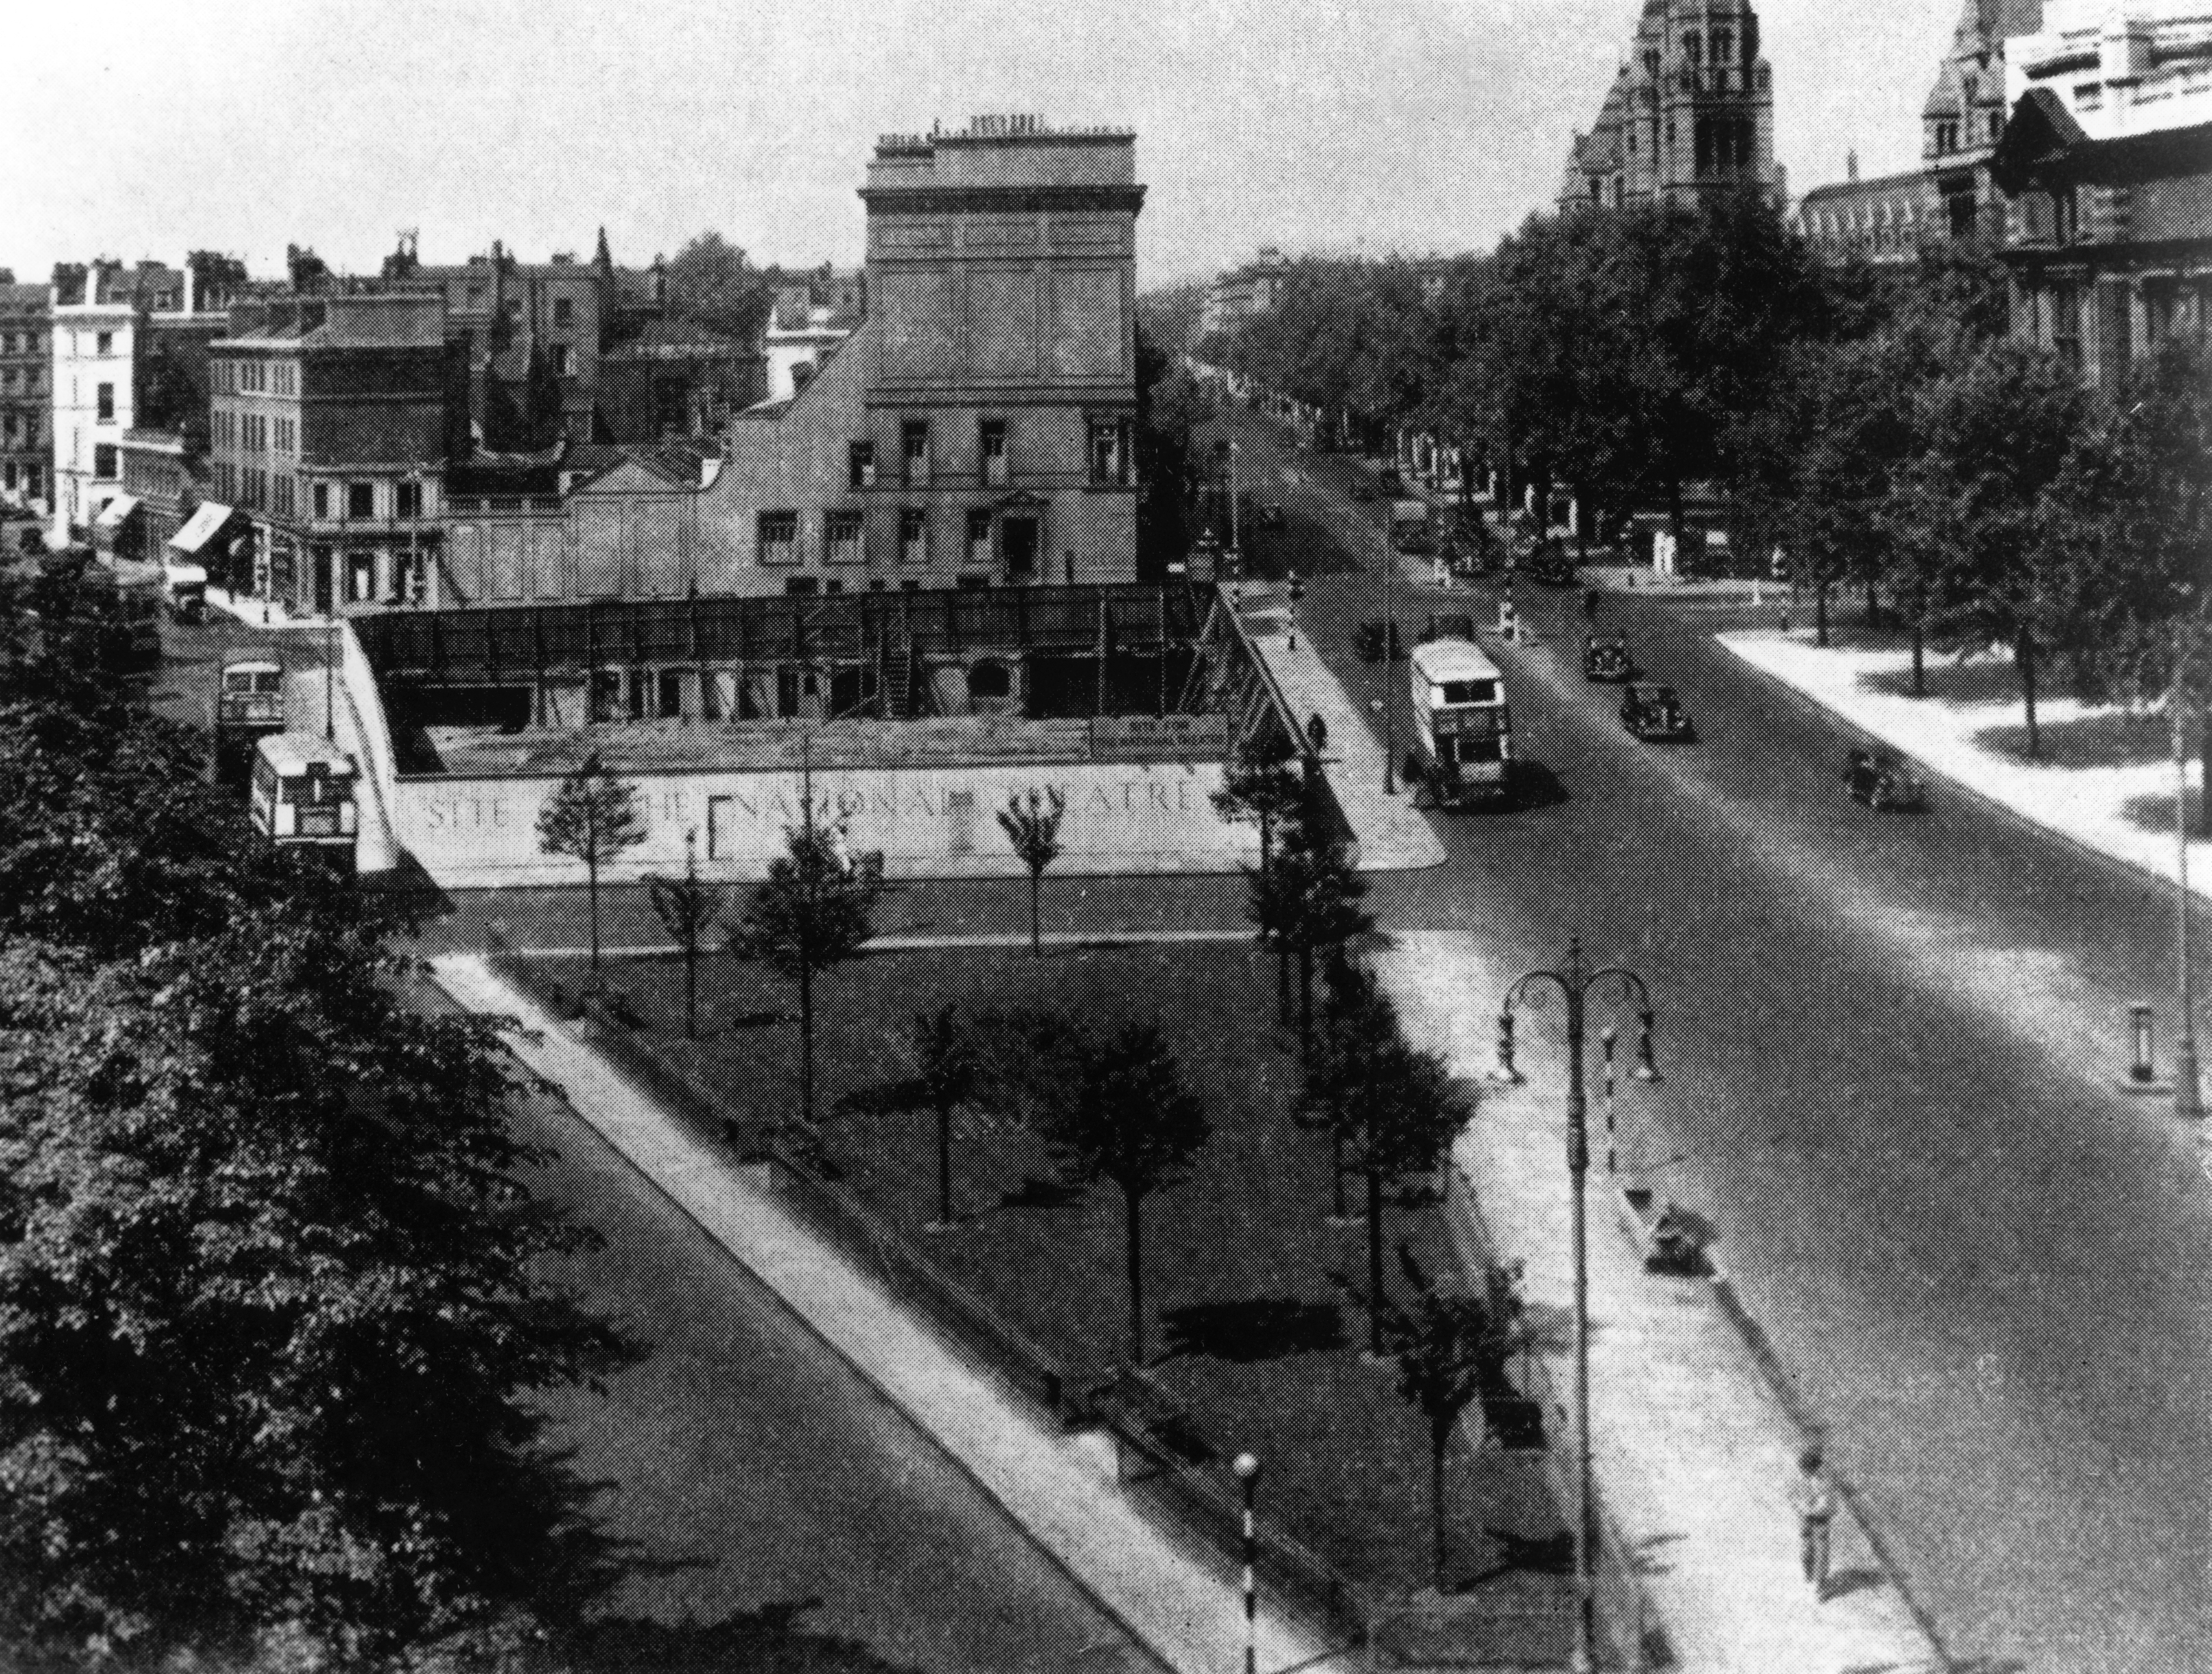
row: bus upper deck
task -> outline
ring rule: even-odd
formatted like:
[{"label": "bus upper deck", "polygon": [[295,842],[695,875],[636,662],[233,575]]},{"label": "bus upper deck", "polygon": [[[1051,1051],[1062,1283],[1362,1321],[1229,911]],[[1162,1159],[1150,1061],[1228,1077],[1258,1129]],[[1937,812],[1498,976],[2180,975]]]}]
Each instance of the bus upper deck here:
[{"label": "bus upper deck", "polygon": [[1440,804],[1474,799],[1503,799],[1510,794],[1513,758],[1510,710],[1502,673],[1488,656],[1470,641],[1443,638],[1418,645],[1409,658],[1411,697],[1416,732],[1416,752],[1423,774]]}]

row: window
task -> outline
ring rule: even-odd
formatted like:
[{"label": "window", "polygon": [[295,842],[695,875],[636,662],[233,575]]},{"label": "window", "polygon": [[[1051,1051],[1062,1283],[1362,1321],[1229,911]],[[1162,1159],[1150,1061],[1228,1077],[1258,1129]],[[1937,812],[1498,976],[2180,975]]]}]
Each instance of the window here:
[{"label": "window", "polygon": [[859,563],[863,558],[863,514],[858,511],[845,510],[827,512],[825,519],[825,561],[831,563]]},{"label": "window", "polygon": [[927,421],[908,421],[902,423],[902,447],[905,482],[909,486],[927,484],[929,473],[929,428]]},{"label": "window", "polygon": [[1935,125],[1935,150],[1937,155],[1947,155],[1958,150],[1959,127],[1955,121],[1939,121]]},{"label": "window", "polygon": [[1699,33],[1694,30],[1685,33],[1682,40],[1684,55],[1692,65],[1701,64],[1704,58],[1702,40]]},{"label": "window", "polygon": [[875,460],[872,441],[854,441],[848,447],[848,478],[850,487],[856,490],[872,487],[875,481]]},{"label": "window", "polygon": [[330,486],[328,483],[318,481],[313,484],[312,494],[313,510],[314,517],[319,520],[328,518],[331,514],[330,502]]},{"label": "window", "polygon": [[967,562],[971,567],[989,568],[993,562],[993,514],[988,508],[975,508],[967,514]]},{"label": "window", "polygon": [[1006,482],[1006,427],[1004,420],[987,419],[981,423],[981,453],[983,480],[987,485],[1001,485]]},{"label": "window", "polygon": [[99,480],[113,480],[117,477],[118,448],[113,444],[95,444],[94,450],[94,477]]},{"label": "window", "polygon": [[375,490],[374,483],[357,482],[347,484],[347,515],[350,518],[363,519],[373,518],[375,512]]},{"label": "window", "polygon": [[410,519],[419,518],[422,514],[422,485],[417,480],[398,483],[394,487],[395,516]]},{"label": "window", "polygon": [[798,515],[795,511],[764,511],[758,514],[757,527],[758,545],[758,562],[763,564],[788,564],[797,563],[799,558],[797,538]]},{"label": "window", "polygon": [[295,508],[295,479],[287,475],[279,475],[274,480],[274,509],[278,514],[289,517],[294,514]]},{"label": "window", "polygon": [[1711,61],[1717,65],[1724,65],[1734,62],[1734,40],[1731,33],[1724,30],[1716,30],[1712,34],[1711,41]]},{"label": "window", "polygon": [[505,299],[504,307],[507,316],[511,320],[520,320],[522,313],[522,299],[517,295]]},{"label": "window", "polygon": [[96,332],[95,342],[95,354],[100,356],[108,356],[113,353],[113,334],[111,331]]},{"label": "window", "polygon": [[904,508],[900,511],[900,562],[908,565],[926,565],[928,557],[927,520],[926,513],[920,508]]},{"label": "window", "polygon": [[103,381],[96,386],[96,418],[99,422],[112,423],[115,418],[114,384]]},{"label": "window", "polygon": [[554,375],[560,378],[568,378],[575,375],[574,350],[570,344],[556,344],[551,350],[551,364]]},{"label": "window", "polygon": [[554,299],[552,308],[552,322],[557,327],[566,327],[573,325],[574,311],[574,302],[572,298],[563,296]]},{"label": "window", "polygon": [[800,575],[787,578],[784,584],[784,591],[787,596],[811,596],[818,593],[817,579],[810,575]]},{"label": "window", "polygon": [[1090,424],[1090,481],[1095,485],[1126,485],[1128,481],[1127,465],[1127,421],[1119,419],[1093,419]]},{"label": "window", "polygon": [[2062,282],[2053,285],[2051,294],[2051,346],[2069,366],[2078,370],[2081,363],[2081,310],[2080,295],[2075,285]]}]

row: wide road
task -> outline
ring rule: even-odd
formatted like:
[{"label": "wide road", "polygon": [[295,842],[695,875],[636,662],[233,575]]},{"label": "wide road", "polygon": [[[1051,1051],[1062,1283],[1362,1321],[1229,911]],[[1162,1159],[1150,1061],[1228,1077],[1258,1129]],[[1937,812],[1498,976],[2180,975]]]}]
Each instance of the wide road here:
[{"label": "wide road", "polygon": [[598,1307],[621,1320],[647,1349],[642,1361],[611,1377],[606,1397],[570,1394],[553,1403],[556,1443],[574,1449],[577,1472],[608,1488],[599,1506],[611,1533],[638,1543],[638,1562],[607,1603],[607,1613],[631,1624],[609,1636],[605,1666],[813,1667],[948,1674],[1148,1674],[1158,1667],[955,1465],[563,1104],[537,1100],[522,1118],[525,1136],[559,1154],[533,1183],[538,1199],[598,1229],[607,1247],[571,1259],[566,1276]]},{"label": "wide road", "polygon": [[[1609,597],[1602,608],[1644,665],[1682,691],[1703,738],[1688,749],[1638,745],[1619,726],[1617,688],[1588,686],[1579,675],[1580,595],[1520,588],[1540,643],[1504,652],[1521,746],[1555,781],[1554,800],[1507,814],[1438,817],[1450,863],[1378,890],[1387,922],[1483,932],[1528,967],[1556,963],[1574,932],[1596,961],[1629,964],[1657,995],[1665,1087],[1627,1097],[1626,1164],[1717,1224],[1723,1257],[1886,1533],[1955,1658],[1973,1669],[2176,1671],[2208,1666],[2208,1247],[2212,1192],[2167,1105],[2118,1094],[2125,1002],[2172,993],[2171,896],[1939,786],[1928,817],[1875,816],[1842,794],[1843,734],[1751,674],[1711,641],[1711,612]],[[1256,422],[1239,421],[1243,464],[1281,483],[1293,520],[1372,557],[1381,510],[1341,495],[1350,463],[1285,454]],[[1379,613],[1377,574],[1310,581],[1303,624],[1361,697],[1382,691],[1378,672],[1349,654],[1353,624]],[[1433,601],[1401,594],[1400,618],[1416,627]]]}]

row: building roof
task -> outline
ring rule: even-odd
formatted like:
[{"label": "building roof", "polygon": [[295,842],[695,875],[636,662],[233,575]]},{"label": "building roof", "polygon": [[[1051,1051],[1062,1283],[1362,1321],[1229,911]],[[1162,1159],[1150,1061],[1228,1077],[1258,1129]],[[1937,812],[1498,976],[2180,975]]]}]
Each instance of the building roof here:
[{"label": "building roof", "polygon": [[13,309],[33,307],[44,311],[50,301],[51,292],[49,285],[11,283],[0,284],[0,307]]},{"label": "building roof", "polygon": [[1800,201],[1801,208],[1834,208],[1862,198],[1883,198],[1906,188],[1918,193],[1927,189],[1927,174],[1919,169],[1886,175],[1825,184],[1808,191]]},{"label": "building roof", "polygon": [[639,445],[586,445],[573,448],[564,462],[567,468],[594,478],[628,465],[634,465],[670,486],[696,488],[700,485],[706,455],[698,449],[679,443]]},{"label": "building roof", "polygon": [[678,359],[690,357],[723,357],[745,356],[750,352],[745,345],[693,320],[659,317],[646,321],[636,332],[610,349],[604,359]]}]

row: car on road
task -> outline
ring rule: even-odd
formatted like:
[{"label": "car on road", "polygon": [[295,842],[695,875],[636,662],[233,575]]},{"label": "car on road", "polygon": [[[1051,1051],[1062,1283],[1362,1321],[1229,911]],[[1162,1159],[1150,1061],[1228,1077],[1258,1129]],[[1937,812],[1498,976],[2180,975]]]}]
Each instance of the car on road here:
[{"label": "car on road", "polygon": [[1356,502],[1370,502],[1376,499],[1376,490],[1364,476],[1352,478],[1348,489],[1349,497]]},{"label": "car on road", "polygon": [[1574,585],[1578,578],[1578,570],[1564,549],[1555,543],[1547,543],[1538,547],[1522,566],[1534,581],[1551,587],[1567,587]]},{"label": "car on road", "polygon": [[1257,527],[1268,529],[1281,529],[1285,526],[1285,508],[1278,502],[1267,502],[1258,504],[1256,516]]},{"label": "car on road", "polygon": [[1636,670],[1624,636],[1617,633],[1610,636],[1593,635],[1585,639],[1583,655],[1583,668],[1586,679],[1593,683],[1615,684],[1632,682]]},{"label": "car on road", "polygon": [[1404,486],[1402,478],[1399,471],[1394,466],[1384,466],[1377,473],[1377,484],[1383,492],[1394,495],[1401,493]]},{"label": "car on road", "polygon": [[1620,708],[1621,722],[1632,735],[1646,742],[1692,742],[1695,735],[1692,723],[1673,687],[1631,682],[1626,689]]},{"label": "car on road", "polygon": [[1909,771],[1898,758],[1861,748],[1853,748],[1849,753],[1844,779],[1850,795],[1877,812],[1920,812],[1927,806],[1924,782]]},{"label": "car on road", "polygon": [[[1386,630],[1381,619],[1370,619],[1359,622],[1355,630],[1355,647],[1361,660],[1371,662],[1383,660]],[[1394,618],[1388,626],[1388,642],[1389,659],[1394,661],[1405,658],[1406,652],[1402,637]]]},{"label": "car on road", "polygon": [[1425,524],[1407,523],[1398,527],[1393,530],[1393,545],[1398,552],[1415,556],[1428,556],[1435,551],[1435,542],[1429,529]]}]

